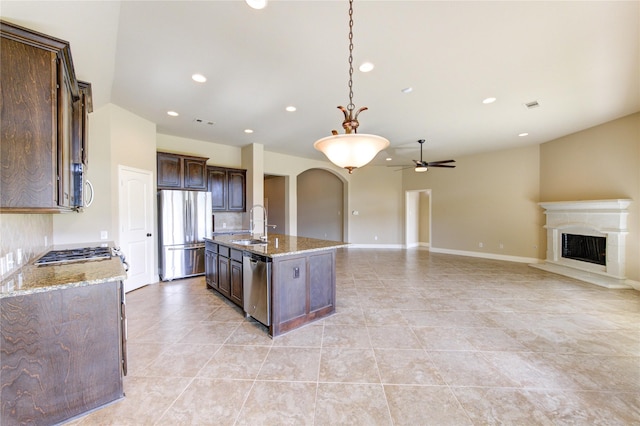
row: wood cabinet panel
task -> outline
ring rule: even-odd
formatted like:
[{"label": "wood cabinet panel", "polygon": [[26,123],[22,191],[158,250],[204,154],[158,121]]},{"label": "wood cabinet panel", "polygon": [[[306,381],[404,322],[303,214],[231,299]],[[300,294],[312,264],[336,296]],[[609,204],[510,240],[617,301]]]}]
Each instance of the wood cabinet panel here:
[{"label": "wood cabinet panel", "polygon": [[157,152],[157,185],[158,189],[174,189],[197,190],[207,191],[207,173],[206,164],[207,158],[182,155],[162,152]]},{"label": "wood cabinet panel", "polygon": [[207,166],[208,187],[208,191],[212,193],[212,211],[225,211],[242,212],[246,211],[246,170],[238,169],[234,169],[212,166]]},{"label": "wood cabinet panel", "polygon": [[183,173],[182,167],[183,163],[180,157],[170,154],[162,153],[158,152],[157,155],[157,185],[158,189],[179,189],[182,187]]},{"label": "wood cabinet panel", "polygon": [[184,189],[200,190],[204,191],[207,190],[206,160],[198,159],[184,158]]},{"label": "wood cabinet panel", "polygon": [[75,186],[81,181],[74,179],[74,159],[83,155],[75,152],[77,145],[73,143],[80,96],[79,86],[75,76],[69,46],[67,42],[2,21],[0,25],[0,75],[0,111],[0,151],[0,212],[60,212],[71,211],[82,205],[74,198]]},{"label": "wood cabinet panel", "polygon": [[332,284],[332,274],[327,274],[327,271],[335,270],[334,257],[331,252],[328,253],[322,253],[315,255],[310,255],[308,259],[309,273],[309,312],[317,311],[326,308],[331,307],[335,299],[334,291],[336,290]]},{"label": "wood cabinet panel", "polygon": [[230,259],[219,254],[218,257],[218,291],[226,297],[230,299],[231,287],[231,282]]},{"label": "wood cabinet panel", "polygon": [[241,261],[233,260],[230,263],[231,270],[230,283],[230,300],[240,307],[243,307],[243,266]]},{"label": "wood cabinet panel", "polygon": [[246,211],[246,171],[242,170],[229,170],[227,174],[228,176],[228,211]]},{"label": "wood cabinet panel", "polygon": [[335,250],[326,250],[328,251],[305,253],[289,257],[273,257],[272,301],[272,323],[270,327],[270,335],[276,336],[318,319],[323,318],[335,312]]},{"label": "wood cabinet panel", "polygon": [[209,167],[207,168],[208,186],[208,190],[212,195],[212,211],[227,211],[227,193],[228,187],[226,170],[218,168]]},{"label": "wood cabinet panel", "polygon": [[0,424],[55,424],[123,397],[121,329],[120,309],[121,303],[120,281],[51,291],[1,299],[0,319],[2,327],[0,338],[0,375],[2,408]]},{"label": "wood cabinet panel", "polygon": [[295,257],[273,263],[276,276],[273,277],[273,286],[277,286],[277,291],[274,302],[274,312],[277,312],[277,318],[274,318],[274,323],[279,324],[288,322],[304,316],[308,310],[307,305],[306,257]]}]

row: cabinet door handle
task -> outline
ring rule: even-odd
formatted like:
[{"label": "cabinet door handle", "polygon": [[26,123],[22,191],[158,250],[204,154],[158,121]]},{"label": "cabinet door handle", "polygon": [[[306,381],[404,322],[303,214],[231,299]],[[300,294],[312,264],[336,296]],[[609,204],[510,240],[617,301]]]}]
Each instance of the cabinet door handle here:
[{"label": "cabinet door handle", "polygon": [[146,235],[147,237],[151,237],[153,235],[151,233],[147,233]]}]

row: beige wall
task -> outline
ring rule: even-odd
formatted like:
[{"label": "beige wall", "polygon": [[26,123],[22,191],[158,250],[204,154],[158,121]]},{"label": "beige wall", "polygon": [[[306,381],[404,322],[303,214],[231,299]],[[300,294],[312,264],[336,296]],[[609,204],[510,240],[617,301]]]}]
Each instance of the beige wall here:
[{"label": "beige wall", "polygon": [[[349,196],[349,207],[347,211],[350,230],[348,238],[349,242],[357,244],[386,245],[404,245],[404,195],[402,189],[402,173],[383,166],[366,166],[361,169],[356,169],[351,176]],[[353,211],[357,211],[359,215],[353,215]]]},{"label": "beige wall", "polygon": [[94,199],[92,205],[84,209],[83,213],[73,213],[53,216],[54,243],[59,244],[90,242],[96,242],[100,240],[100,231],[107,231],[108,240],[113,240],[115,236],[111,215],[111,195],[113,191],[111,176],[111,112],[112,106],[108,105],[98,109],[89,115],[88,128],[89,126],[88,145],[89,164],[86,173],[87,178],[92,184],[94,188]]},{"label": "beige wall", "polygon": [[633,200],[629,208],[626,260],[627,278],[636,281],[640,281],[640,112],[540,145],[541,164],[540,195],[541,201],[564,201],[610,199],[624,198]]},{"label": "beige wall", "polygon": [[214,143],[161,134],[156,134],[156,143],[157,151],[194,155],[208,158],[207,164],[233,168],[241,168],[242,163],[241,156],[241,149],[236,147]]},{"label": "beige wall", "polygon": [[529,146],[519,148],[456,158],[456,169],[431,168],[427,173],[415,173],[411,168],[403,172],[403,190],[431,189],[432,214],[431,243],[433,250],[475,253],[486,256],[523,258],[522,260],[541,258],[544,253],[542,237],[542,215],[537,205],[539,198],[539,146]]},{"label": "beige wall", "polygon": [[155,148],[156,140],[155,124],[141,118],[113,104],[109,104],[89,114],[89,163],[87,174],[95,189],[95,196],[93,204],[80,213],[53,215],[54,244],[93,242],[99,241],[101,231],[107,231],[108,239],[118,243],[119,217],[118,166],[123,165],[152,172],[154,185],[156,172]]}]

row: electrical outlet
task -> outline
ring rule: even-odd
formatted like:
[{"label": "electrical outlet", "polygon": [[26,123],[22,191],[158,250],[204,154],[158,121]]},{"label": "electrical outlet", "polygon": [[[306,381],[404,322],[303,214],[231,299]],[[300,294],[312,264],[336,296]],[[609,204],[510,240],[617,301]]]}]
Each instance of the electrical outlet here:
[{"label": "electrical outlet", "polygon": [[300,269],[298,267],[294,267],[296,268],[293,268],[293,278],[299,278],[300,276]]},{"label": "electrical outlet", "polygon": [[500,243],[499,246],[500,249],[503,249],[504,248],[504,244],[502,243]]},{"label": "electrical outlet", "polygon": [[100,237],[103,241],[104,240],[108,239],[108,231],[101,231],[100,233]]},{"label": "electrical outlet", "polygon": [[44,236],[44,246],[47,247],[48,245],[48,237],[46,236]]},{"label": "electrical outlet", "polygon": [[479,247],[481,248],[485,247],[484,246],[483,242],[479,242]]},{"label": "electrical outlet", "polygon": [[374,240],[378,241],[376,240],[378,240],[378,236],[376,234],[374,237]]},{"label": "electrical outlet", "polygon": [[222,224],[222,228],[226,228],[227,226],[227,224],[223,222]]},{"label": "electrical outlet", "polygon": [[22,249],[17,249],[16,252],[16,265],[19,266],[22,264],[23,260],[23,256]]}]

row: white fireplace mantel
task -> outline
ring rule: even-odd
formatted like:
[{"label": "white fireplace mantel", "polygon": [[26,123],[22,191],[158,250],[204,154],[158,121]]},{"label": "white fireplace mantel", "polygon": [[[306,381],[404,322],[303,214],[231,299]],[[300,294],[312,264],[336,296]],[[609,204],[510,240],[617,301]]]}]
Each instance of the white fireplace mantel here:
[{"label": "white fireplace mantel", "polygon": [[[632,200],[627,199],[613,199],[611,200],[601,200],[542,202],[538,204],[545,209],[547,237],[547,249],[545,263],[533,266],[552,272],[561,274],[609,288],[628,288],[632,287],[625,282],[625,262],[628,208]],[[599,265],[566,258],[562,257],[562,237],[564,233],[570,234],[599,236],[606,237],[606,265]]]}]

